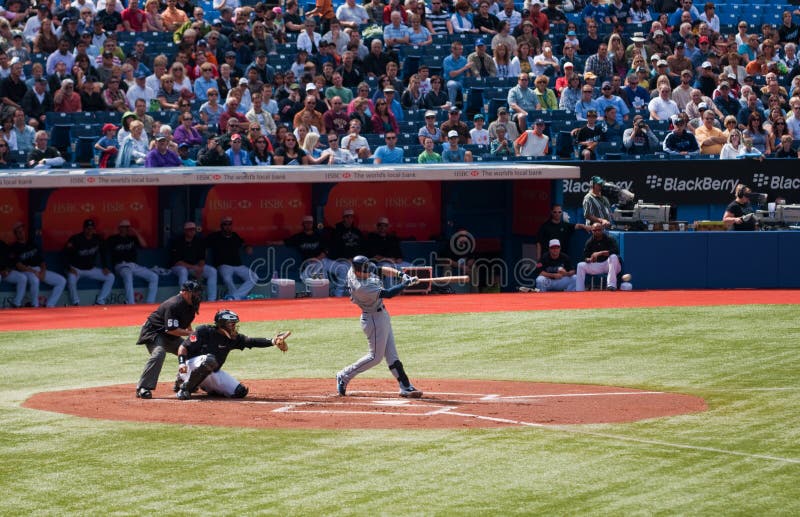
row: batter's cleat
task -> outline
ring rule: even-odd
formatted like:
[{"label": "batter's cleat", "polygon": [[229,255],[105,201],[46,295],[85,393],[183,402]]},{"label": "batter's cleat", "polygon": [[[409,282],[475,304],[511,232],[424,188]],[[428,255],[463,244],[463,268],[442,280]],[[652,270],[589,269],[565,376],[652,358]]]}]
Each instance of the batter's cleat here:
[{"label": "batter's cleat", "polygon": [[136,398],[148,399],[152,399],[152,394],[150,390],[145,388],[138,388],[136,392]]},{"label": "batter's cleat", "polygon": [[610,285],[605,289],[608,291],[616,291],[618,287]]},{"label": "batter's cleat", "polygon": [[422,398],[423,392],[418,390],[411,385],[407,387],[403,387],[401,386],[399,394],[401,397],[408,398]]},{"label": "batter's cleat", "polygon": [[341,375],[337,373],[336,377],[337,385],[337,391],[339,396],[346,396],[346,391],[347,383]]},{"label": "batter's cleat", "polygon": [[191,397],[191,393],[188,391],[183,390],[179,390],[176,395],[179,400],[189,400]]}]

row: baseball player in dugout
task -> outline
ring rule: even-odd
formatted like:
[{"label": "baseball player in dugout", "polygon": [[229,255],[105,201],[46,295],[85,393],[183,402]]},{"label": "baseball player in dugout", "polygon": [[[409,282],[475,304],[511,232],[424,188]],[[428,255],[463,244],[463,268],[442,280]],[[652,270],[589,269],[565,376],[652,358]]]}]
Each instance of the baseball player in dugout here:
[{"label": "baseball player in dugout", "polygon": [[[537,265],[538,275],[535,280],[536,288],[537,292],[558,291],[575,291],[575,269],[569,256],[561,251],[562,249],[559,239],[552,239],[548,244],[548,252],[541,256]],[[524,287],[519,290],[525,292]]]},{"label": "baseball player in dugout", "polygon": [[190,272],[196,280],[205,279],[206,283],[208,301],[215,301],[217,297],[217,270],[213,267],[205,264],[206,248],[205,239],[197,234],[197,227],[195,223],[187,220],[184,224],[182,235],[173,239],[170,245],[170,258],[171,270],[178,278],[178,284],[183,285],[188,281]]},{"label": "baseball player in dugout", "polygon": [[[254,252],[233,229],[233,218],[225,215],[220,222],[220,230],[212,233],[207,238],[207,245],[211,252],[215,267],[227,289],[226,299],[239,300],[245,299],[256,284],[249,268],[242,263],[240,251],[244,250],[249,256]],[[237,287],[234,282],[234,274],[243,282]]]},{"label": "baseball player in dugout", "polygon": [[563,209],[560,205],[556,204],[552,206],[549,219],[542,224],[538,231],[536,245],[536,256],[540,258],[548,250],[550,241],[556,238],[567,249],[576,229],[582,229],[588,232],[592,228],[588,225],[582,224],[574,224],[567,221],[564,216]]},{"label": "baseball player in dugout", "polygon": [[601,224],[603,228],[610,228],[612,219],[610,202],[602,193],[602,188],[605,182],[600,176],[592,176],[590,190],[585,196],[582,203],[586,225],[597,223]]},{"label": "baseball player in dugout", "polygon": [[[192,323],[195,317],[199,313],[202,291],[201,285],[192,279],[182,285],[179,293],[160,304],[158,308],[152,312],[141,329],[137,345],[145,345],[150,355],[138,382],[136,392],[136,398],[148,399],[152,398],[152,392],[156,387],[163,364],[167,352],[176,355],[183,339],[192,333]],[[176,380],[176,388],[180,381]]]},{"label": "baseball player in dugout", "polygon": [[221,370],[230,351],[234,349],[243,350],[247,348],[263,348],[274,346],[284,352],[289,348],[285,341],[292,333],[288,331],[279,333],[273,338],[250,338],[238,332],[239,317],[235,312],[224,308],[215,314],[214,325],[201,325],[189,337],[185,339],[178,349],[179,376],[182,381],[176,397],[181,400],[188,400],[199,387],[212,396],[223,396],[229,398],[244,398],[248,393],[248,388],[226,372]]},{"label": "baseball player in dugout", "polygon": [[118,233],[109,237],[106,242],[111,264],[116,274],[120,276],[123,280],[126,304],[135,304],[133,281],[134,276],[141,278],[148,283],[148,288],[145,303],[155,303],[159,280],[158,275],[153,271],[137,263],[137,250],[146,247],[146,242],[136,229],[132,227],[130,221],[126,219],[119,222],[118,227]]},{"label": "baseball player in dugout", "polygon": [[52,291],[46,302],[46,307],[55,307],[61,297],[66,285],[66,280],[63,276],[48,269],[43,257],[42,250],[34,243],[29,240],[24,224],[19,222],[14,225],[13,230],[16,241],[11,246],[11,253],[17,270],[26,277],[30,295],[32,307],[39,307],[39,300],[40,284],[43,283],[52,286]]},{"label": "baseball player in dugout", "polygon": [[[365,256],[355,256],[348,274],[347,280],[352,302],[362,309],[360,321],[362,329],[368,339],[369,351],[362,358],[338,372],[336,376],[338,394],[344,397],[349,382],[356,376],[379,364],[384,358],[391,372],[399,383],[399,396],[407,398],[419,398],[423,394],[411,384],[397,353],[390,316],[384,305],[384,299],[390,298],[402,292],[405,288],[418,282],[418,277],[411,277],[392,267],[386,266],[379,268]],[[385,289],[378,275],[379,270],[384,275],[401,277],[402,282],[390,288]]]},{"label": "baseball player in dugout", "polygon": [[591,228],[592,235],[585,244],[583,255],[585,259],[577,265],[576,284],[576,291],[585,291],[585,275],[607,274],[607,291],[617,291],[617,277],[621,271],[622,265],[619,256],[619,247],[616,239],[607,234],[600,223],[594,223]]},{"label": "baseball player in dugout", "polygon": [[302,220],[302,230],[285,239],[284,244],[294,248],[299,252],[303,261],[300,274],[302,279],[313,278],[319,276],[327,277],[330,271],[333,262],[328,258],[328,252],[327,243],[323,234],[314,227],[314,218],[310,215],[305,215]]},{"label": "baseball player in dugout", "polygon": [[[104,241],[96,232],[95,222],[91,219],[86,219],[83,224],[83,231],[70,237],[65,246],[64,250],[67,273],[67,279],[70,301],[75,306],[79,305],[77,285],[79,279],[85,277],[102,282],[101,290],[96,298],[95,304],[104,306],[111,291],[115,278],[114,274],[109,271],[103,247]],[[98,258],[103,268],[97,266]]]}]

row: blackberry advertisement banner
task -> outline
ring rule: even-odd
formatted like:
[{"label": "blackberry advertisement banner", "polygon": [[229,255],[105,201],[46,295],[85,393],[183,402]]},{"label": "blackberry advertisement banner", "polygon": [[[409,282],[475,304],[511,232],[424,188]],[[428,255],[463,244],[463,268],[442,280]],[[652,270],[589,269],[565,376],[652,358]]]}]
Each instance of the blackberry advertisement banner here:
[{"label": "blackberry advertisement banner", "polygon": [[568,206],[579,206],[588,190],[591,177],[597,175],[634,193],[636,198],[649,203],[678,205],[699,204],[726,204],[732,200],[735,187],[741,183],[748,185],[754,191],[768,194],[770,201],[782,196],[789,203],[800,203],[800,162],[795,159],[766,159],[762,162],[750,160],[673,159],[669,160],[635,162],[625,161],[581,162],[580,180],[563,179],[564,203]]}]

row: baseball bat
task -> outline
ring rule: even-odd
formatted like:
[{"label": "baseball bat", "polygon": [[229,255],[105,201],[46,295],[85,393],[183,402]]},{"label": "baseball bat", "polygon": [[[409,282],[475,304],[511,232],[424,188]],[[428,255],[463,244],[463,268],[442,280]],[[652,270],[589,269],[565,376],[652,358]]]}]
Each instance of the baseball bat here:
[{"label": "baseball bat", "polygon": [[439,282],[443,283],[452,282],[465,282],[469,281],[469,276],[464,275],[462,276],[447,276],[427,278],[419,278],[419,283],[426,282]]}]

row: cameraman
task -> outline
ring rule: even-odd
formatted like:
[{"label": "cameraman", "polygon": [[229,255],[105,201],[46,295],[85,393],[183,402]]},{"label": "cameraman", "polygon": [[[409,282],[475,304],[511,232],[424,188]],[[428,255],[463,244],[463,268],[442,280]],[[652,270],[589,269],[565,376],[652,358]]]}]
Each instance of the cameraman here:
[{"label": "cameraman", "polygon": [[660,142],[655,134],[646,123],[641,115],[636,115],[633,120],[633,126],[624,131],[622,142],[629,155],[636,155],[651,154],[661,149]]}]

